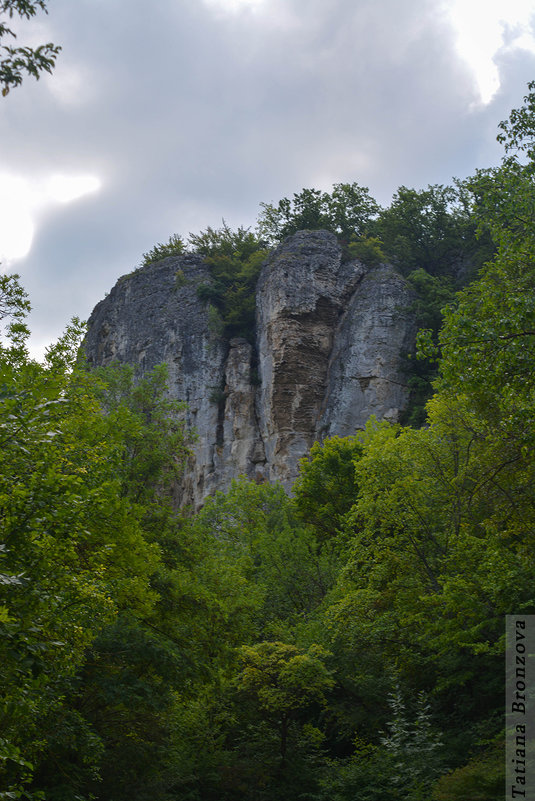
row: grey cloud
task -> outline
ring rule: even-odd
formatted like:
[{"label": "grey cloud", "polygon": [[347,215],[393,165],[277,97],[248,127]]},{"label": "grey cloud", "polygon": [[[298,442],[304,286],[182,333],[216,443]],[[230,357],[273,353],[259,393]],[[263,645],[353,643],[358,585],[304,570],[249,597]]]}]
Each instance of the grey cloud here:
[{"label": "grey cloud", "polygon": [[[103,178],[102,192],[45,214],[29,257],[17,264],[36,305],[33,322],[38,338],[54,337],[73,313],[85,317],[122,272],[132,269],[143,251],[175,232],[186,234],[225,219],[232,225],[253,224],[261,201],[275,201],[304,187],[353,179],[365,185],[384,204],[400,184],[418,187],[463,176],[500,158],[495,140],[496,124],[520,101],[534,64],[534,55],[518,51],[501,59],[502,90],[489,107],[474,107],[477,95],[473,76],[455,54],[453,33],[440,0],[266,0],[258,11],[222,15],[200,0],[162,0],[150,6],[137,0],[53,0],[47,22],[51,38],[64,46],[56,76],[33,85],[29,80],[2,104],[0,120],[0,167],[31,176],[49,172],[93,172]],[[78,91],[65,103],[60,98],[70,70],[81,77]]]}]

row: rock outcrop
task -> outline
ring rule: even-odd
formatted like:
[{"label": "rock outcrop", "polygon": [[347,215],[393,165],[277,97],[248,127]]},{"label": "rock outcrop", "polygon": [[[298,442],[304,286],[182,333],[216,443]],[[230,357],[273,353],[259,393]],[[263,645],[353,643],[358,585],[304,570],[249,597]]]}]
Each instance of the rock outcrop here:
[{"label": "rock outcrop", "polygon": [[298,232],[279,246],[265,263],[257,287],[257,338],[254,346],[242,338],[226,342],[212,327],[208,310],[197,296],[197,287],[210,277],[201,257],[190,254],[167,258],[122,278],[92,313],[85,345],[90,365],[103,365],[115,360],[138,365],[143,372],[165,362],[169,369],[169,394],[186,403],[186,424],[198,433],[193,462],[182,489],[183,500],[196,506],[217,489],[227,489],[232,479],[242,474],[257,481],[280,480],[288,489],[297,475],[298,463],[315,440],[334,435],[347,435],[364,426],[370,415],[395,421],[407,404],[408,394],[401,356],[413,347],[414,325],[408,308],[412,298],[402,278],[386,265],[370,269],[358,261],[344,261],[336,236],[324,231]]}]

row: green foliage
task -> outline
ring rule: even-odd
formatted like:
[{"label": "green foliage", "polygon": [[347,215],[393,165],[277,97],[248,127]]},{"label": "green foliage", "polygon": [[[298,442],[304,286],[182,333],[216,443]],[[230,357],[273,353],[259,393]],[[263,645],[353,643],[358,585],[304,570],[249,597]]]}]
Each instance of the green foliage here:
[{"label": "green foliage", "polygon": [[353,507],[357,493],[354,461],[362,454],[362,445],[357,437],[332,437],[321,443],[314,443],[309,456],[301,461],[299,475],[293,487],[293,501],[299,516],[303,521],[313,526],[317,537],[322,542],[334,538],[341,533],[347,512]]},{"label": "green foliage", "polygon": [[[123,614],[114,624],[103,631],[88,650],[84,666],[77,679],[78,687],[68,700],[76,709],[78,718],[74,733],[75,737],[91,737],[97,746],[93,753],[81,743],[69,753],[74,732],[56,730],[48,742],[47,758],[41,764],[41,780],[48,788],[49,797],[60,799],[64,781],[69,789],[100,796],[104,787],[105,796],[117,799],[147,799],[160,796],[169,782],[168,776],[170,721],[176,703],[174,693],[179,683],[176,678],[189,668],[179,649],[160,635]],[[65,782],[66,765],[70,768],[71,774]],[[54,765],[64,765],[62,772],[54,769]]]},{"label": "green foliage", "polygon": [[31,309],[30,303],[27,295],[20,283],[20,278],[18,274],[8,275],[4,274],[0,276],[0,354],[3,358],[2,368],[6,375],[14,374],[19,363],[24,363],[27,358],[26,341],[30,333],[25,322],[26,317]]},{"label": "green foliage", "polygon": [[194,251],[208,257],[225,257],[231,260],[237,258],[241,261],[245,261],[257,252],[260,244],[258,238],[248,229],[241,227],[234,231],[223,221],[223,226],[218,229],[208,228],[198,234],[190,234],[188,241]]},{"label": "green foliage", "polygon": [[432,725],[428,704],[423,693],[419,694],[410,712],[398,686],[389,696],[388,702],[390,719],[386,724],[387,733],[382,737],[380,746],[366,743],[357,736],[355,740],[355,749],[350,759],[328,763],[320,782],[321,790],[317,797],[319,801],[351,801],[355,798],[371,801],[402,799],[406,801],[422,801],[429,798],[429,791],[442,768],[440,756],[441,744],[438,735]]},{"label": "green foliage", "polygon": [[465,765],[443,776],[436,784],[431,795],[431,801],[464,801],[469,798],[473,801],[497,801],[503,797],[504,793],[505,772],[504,767],[504,742],[499,742],[498,744],[472,759]]},{"label": "green foliage", "polygon": [[114,364],[105,368],[98,368],[92,371],[91,378],[96,396],[106,416],[107,423],[117,435],[121,470],[115,475],[122,480],[123,492],[135,502],[148,503],[154,499],[160,504],[171,495],[190,455],[186,442],[187,437],[181,420],[184,404],[171,400],[166,396],[167,382],[167,368],[161,365],[137,380],[133,368],[125,365]]},{"label": "green foliage", "polygon": [[390,779],[392,772],[392,758],[384,754],[378,754],[373,747],[370,753],[358,754],[351,758],[327,762],[322,773],[319,792],[313,796],[315,801],[374,801],[396,801],[402,797],[397,789],[393,795]]},{"label": "green foliage", "polygon": [[432,781],[440,774],[442,766],[440,753],[443,745],[438,734],[433,728],[430,712],[430,706],[423,691],[418,694],[413,718],[408,712],[399,687],[388,697],[393,719],[387,723],[389,731],[381,740],[387,755],[392,758],[392,774],[390,778],[392,790],[404,791],[407,798],[427,798]]},{"label": "green foliage", "polygon": [[251,599],[256,598],[256,635],[262,637],[276,630],[282,623],[286,627],[298,621],[317,607],[333,584],[338,562],[336,555],[328,549],[320,549],[312,532],[305,529],[296,517],[290,501],[279,485],[257,484],[241,479],[234,482],[228,493],[217,493],[213,499],[209,499],[197,517],[196,527],[216,538],[218,559],[223,564],[231,563],[237,566],[246,582],[243,589]]},{"label": "green foliage", "polygon": [[5,319],[18,322],[24,321],[26,315],[30,310],[30,304],[26,293],[19,282],[20,278],[19,274],[2,274],[0,277],[0,320]]},{"label": "green foliage", "polygon": [[478,241],[475,235],[475,224],[473,216],[473,201],[469,190],[459,181],[453,186],[434,185],[420,191],[401,186],[394,195],[391,205],[381,211],[373,227],[373,235],[379,238],[387,258],[397,265],[402,274],[407,275],[416,270],[424,270],[432,276],[449,276],[462,284],[472,277],[478,268],[493,252],[492,243],[488,235],[482,233],[482,238]]},{"label": "green foliage", "polygon": [[471,280],[484,261],[492,256],[494,247],[488,228],[481,226],[478,236],[474,210],[476,202],[470,183],[456,181],[453,186],[432,185],[422,191],[400,187],[388,208],[382,209],[373,227],[373,232],[381,244],[385,259],[393,263],[406,278],[415,298],[410,307],[418,329],[428,331],[427,357],[421,349],[417,360],[412,353],[407,354],[405,367],[411,392],[408,406],[401,422],[417,427],[425,423],[425,404],[432,394],[432,384],[437,376],[437,360],[441,349],[428,347],[438,342],[438,332],[442,325],[444,309],[454,302],[455,291]]},{"label": "green foliage", "polygon": [[434,276],[449,276],[461,285],[474,275],[479,266],[493,254],[493,245],[488,232],[482,229],[477,241],[474,214],[474,198],[471,185],[457,181],[453,186],[429,186],[427,190],[419,191],[402,186],[398,189],[389,208],[381,209],[368,193],[368,189],[355,183],[334,184],[331,194],[314,189],[304,189],[291,200],[284,198],[276,205],[261,203],[262,211],[258,219],[258,231],[269,243],[276,243],[299,230],[325,229],[337,233],[345,247],[346,257],[359,259],[372,266],[390,260],[405,276],[416,270],[423,270]]},{"label": "green foliage", "polygon": [[300,797],[315,787],[315,760],[319,757],[323,734],[316,724],[319,712],[326,704],[326,694],[334,684],[330,671],[326,665],[327,653],[322,647],[314,644],[305,649],[279,641],[264,641],[254,645],[241,647],[238,671],[234,680],[236,710],[240,728],[246,735],[236,738],[242,776],[247,779],[246,795],[252,798],[275,799],[283,797]]},{"label": "green foliage", "polygon": [[267,255],[264,243],[247,229],[240,227],[234,232],[224,223],[222,228],[216,230],[209,227],[203,232],[196,235],[190,234],[189,243],[194,250],[204,256],[210,270],[211,280],[209,284],[201,284],[198,289],[200,299],[210,304],[212,325],[214,331],[227,337],[241,336],[254,341],[256,300],[255,289],[261,266]]},{"label": "green foliage", "polygon": [[[280,642],[262,642],[254,646],[244,646],[240,649],[241,669],[237,679],[238,690],[252,697],[269,720],[273,717],[276,721],[288,718],[302,708],[314,703],[325,703],[325,690],[333,686],[333,682],[323,661],[328,654],[319,646],[311,646],[306,653],[294,646]],[[285,755],[281,749],[281,756]]]},{"label": "green foliage", "polygon": [[[0,82],[3,86],[1,95],[6,96],[11,89],[21,84],[25,73],[38,79],[43,71],[51,73],[61,47],[49,43],[34,47],[14,47],[4,44],[0,45]],[[0,40],[7,36],[15,39],[16,35],[6,20],[18,16],[22,19],[29,19],[37,14],[40,9],[47,13],[45,0],[3,0],[0,4]]]},{"label": "green foliage", "polygon": [[[526,494],[527,466],[523,464],[521,477],[505,453],[479,436],[476,421],[460,402],[436,398],[430,408],[428,430],[397,430],[384,425],[369,430],[365,454],[357,463],[356,472],[360,495],[354,509],[357,548],[346,569],[348,614],[357,616],[372,636],[387,636],[402,618],[404,636],[397,644],[397,659],[413,659],[414,645],[443,655],[455,645],[467,654],[472,653],[492,653],[492,636],[500,643],[502,615],[523,601],[529,603],[532,566],[518,561],[530,538],[528,519],[519,520],[511,484],[522,478],[522,493]],[[421,631],[422,615],[428,614],[433,623]],[[517,577],[513,586],[503,579],[515,573]],[[368,619],[366,609],[374,609],[373,617]],[[500,479],[494,483],[491,479],[500,474]]]},{"label": "green foliage", "polygon": [[370,267],[375,267],[385,262],[387,258],[382,248],[382,243],[380,239],[376,237],[365,237],[361,239],[357,239],[353,236],[345,249],[345,257],[348,259],[357,259],[363,262]]},{"label": "green foliage", "polygon": [[170,256],[174,256],[181,255],[184,251],[184,243],[182,237],[176,234],[170,236],[168,242],[156,244],[151,250],[143,254],[142,259],[142,266],[148,266],[153,263],[161,260]]},{"label": "green foliage", "polygon": [[[218,310],[216,306],[209,302],[207,307],[208,313],[208,328],[211,334],[215,337],[219,337],[223,335],[225,330],[225,324],[220,312]],[[199,288],[199,296],[203,301],[206,297],[206,290],[205,292],[206,285],[201,285]],[[212,297],[212,292],[209,288],[209,296]]]},{"label": "green foliage", "polygon": [[347,243],[353,238],[364,238],[371,222],[379,211],[379,206],[369,194],[368,189],[355,183],[334,183],[331,194],[314,189],[305,189],[293,195],[293,199],[283,198],[277,205],[261,203],[262,210],[258,219],[258,230],[261,236],[271,243],[275,243],[300,230],[310,230],[325,229],[337,234]]},{"label": "green foliage", "polygon": [[524,98],[524,103],[521,108],[512,110],[508,119],[499,123],[500,133],[496,139],[504,146],[505,154],[511,154],[515,160],[519,154],[532,162],[535,160],[535,138],[534,134],[535,128],[535,80],[528,83],[529,92]]},{"label": "green foliage", "polygon": [[[353,540],[346,565],[323,613],[338,668],[338,680],[345,682],[342,671],[349,670],[342,655],[350,653],[366,674],[377,662],[376,686],[381,686],[380,670],[389,669],[399,674],[405,691],[429,691],[443,730],[446,758],[454,765],[463,763],[466,746],[474,743],[479,725],[491,736],[501,729],[503,616],[513,610],[533,608],[534,563],[526,554],[531,547],[531,471],[524,462],[519,472],[495,441],[483,439],[476,420],[459,401],[438,397],[431,404],[429,428],[417,431],[384,425],[370,427],[363,440],[364,452],[355,462],[357,493],[352,513],[345,517]],[[370,709],[370,690],[361,679],[352,685]],[[370,738],[380,725],[383,714],[378,707]],[[361,771],[362,766],[349,770],[348,781]]]},{"label": "green foliage", "polygon": [[418,328],[431,330],[436,338],[443,322],[444,310],[452,304],[455,296],[453,279],[449,276],[434,276],[419,267],[407,276],[407,281],[410,287],[415,292],[416,298],[411,307]]},{"label": "green foliage", "polygon": [[419,331],[417,343],[421,343],[424,336],[426,337],[426,349],[420,345],[416,353],[407,353],[405,367],[409,378],[410,396],[409,403],[401,418],[403,424],[419,427],[425,423],[426,417],[425,405],[432,395],[433,389],[432,384],[438,374],[438,360],[439,354],[438,341],[439,331],[442,325],[445,309],[454,303],[455,295],[453,278],[444,275],[434,276],[419,267],[407,276],[407,282],[414,293],[415,298],[408,308],[414,316],[415,323]]},{"label": "green foliage", "polygon": [[535,86],[530,84],[524,107],[512,113],[509,122],[502,123],[502,137],[507,155],[499,168],[476,175],[470,185],[478,200],[477,211],[481,224],[489,228],[498,246],[496,258],[485,266],[479,281],[466,288],[460,296],[458,308],[448,313],[440,341],[443,350],[442,385],[445,391],[466,393],[472,407],[484,423],[493,429],[508,449],[532,448],[532,427],[529,423],[532,412],[532,388],[530,379],[535,351],[534,284],[535,252],[534,217],[535,201],[533,182],[535,163],[532,142],[532,113]]},{"label": "green foliage", "polygon": [[[21,792],[30,780],[33,764],[44,782],[40,755],[45,747],[57,755],[76,727],[83,758],[90,764],[101,754],[99,739],[63,701],[94,640],[124,609],[137,618],[151,618],[162,596],[152,585],[156,576],[163,575],[162,546],[158,540],[172,515],[163,506],[187,454],[183,431],[177,420],[175,406],[164,399],[165,374],[162,369],[134,384],[131,371],[119,368],[88,374],[76,358],[82,329],[75,323],[49,351],[42,366],[30,360],[26,353],[22,320],[28,303],[15,278],[4,279],[1,307],[7,321],[7,341],[0,346],[0,426],[3,454],[0,476],[0,518],[2,522],[0,601],[0,669],[3,692],[0,713],[7,751],[0,772],[1,792]],[[52,721],[65,721],[63,737],[61,726],[53,727]]]},{"label": "green foliage", "polygon": [[179,289],[187,284],[187,280],[185,275],[182,269],[178,269],[175,274],[175,279],[174,283],[175,289]]}]

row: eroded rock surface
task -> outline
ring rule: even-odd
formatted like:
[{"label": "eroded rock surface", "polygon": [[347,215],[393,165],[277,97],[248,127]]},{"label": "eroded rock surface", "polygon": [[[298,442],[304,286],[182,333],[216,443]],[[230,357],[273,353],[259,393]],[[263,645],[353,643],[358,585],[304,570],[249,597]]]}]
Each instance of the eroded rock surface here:
[{"label": "eroded rock surface", "polygon": [[258,406],[261,432],[267,455],[267,477],[271,480],[279,479],[287,486],[296,477],[298,463],[317,437],[317,431],[325,400],[329,376],[329,362],[340,319],[349,300],[355,293],[366,272],[361,262],[342,263],[340,247],[335,236],[323,231],[298,233],[284,242],[273,254],[264,269],[257,288],[257,320],[259,363],[261,382]]},{"label": "eroded rock surface", "polygon": [[370,415],[397,423],[401,411],[405,408],[408,400],[407,383],[400,356],[412,350],[414,339],[414,326],[406,311],[411,299],[403,278],[387,266],[382,266],[367,273],[352,297],[338,325],[330,358],[324,408],[316,433],[319,439],[332,435],[346,436],[364,427]]},{"label": "eroded rock surface", "polygon": [[402,368],[402,354],[411,348],[415,329],[408,308],[411,297],[403,279],[386,265],[371,270],[358,261],[344,261],[336,236],[324,231],[298,232],[279,246],[265,263],[257,287],[257,332],[254,346],[242,338],[226,342],[211,330],[207,307],[197,298],[197,287],[210,277],[201,257],[189,254],[165,259],[120,279],[108,296],[97,305],[90,319],[86,347],[90,364],[99,365],[117,361],[131,363],[146,371],[163,362],[169,367],[169,394],[187,404],[186,421],[198,433],[193,462],[182,489],[183,502],[199,506],[207,495],[227,487],[240,474],[256,480],[279,480],[289,489],[297,474],[298,464],[314,441],[334,434],[347,435],[364,426],[370,414],[396,421],[408,401],[408,390]]}]

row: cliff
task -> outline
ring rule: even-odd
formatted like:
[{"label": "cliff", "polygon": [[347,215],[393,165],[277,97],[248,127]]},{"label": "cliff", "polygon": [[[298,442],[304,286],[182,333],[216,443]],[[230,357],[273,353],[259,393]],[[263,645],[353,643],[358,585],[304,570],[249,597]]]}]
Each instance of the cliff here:
[{"label": "cliff", "polygon": [[241,338],[226,342],[211,324],[207,307],[197,296],[197,286],[209,280],[208,269],[200,256],[189,254],[163,259],[120,279],[107,297],[97,305],[91,316],[85,346],[90,365],[104,365],[116,360],[136,365],[144,372],[164,362],[168,364],[170,396],[186,402],[186,422],[198,434],[193,461],[183,488],[183,501],[198,506],[207,495],[229,486],[232,479],[242,474],[254,480],[280,480],[288,489],[296,476],[299,459],[307,453],[313,442],[334,435],[347,435],[364,426],[370,415],[396,421],[407,403],[408,393],[401,355],[412,348],[415,328],[408,309],[411,297],[402,277],[385,264],[372,269],[357,261],[344,262],[336,236],[324,231],[304,231],[291,236],[274,251],[263,266],[257,289],[256,346]]}]

